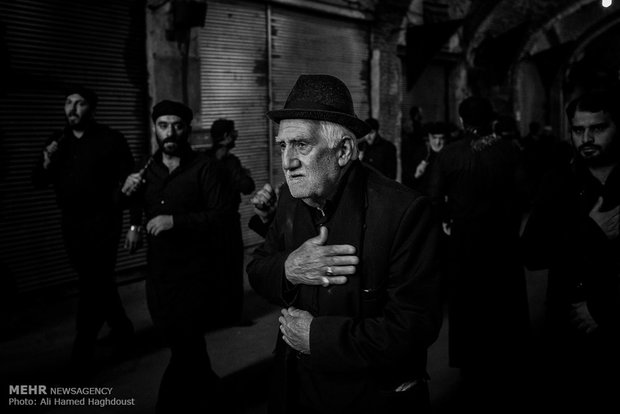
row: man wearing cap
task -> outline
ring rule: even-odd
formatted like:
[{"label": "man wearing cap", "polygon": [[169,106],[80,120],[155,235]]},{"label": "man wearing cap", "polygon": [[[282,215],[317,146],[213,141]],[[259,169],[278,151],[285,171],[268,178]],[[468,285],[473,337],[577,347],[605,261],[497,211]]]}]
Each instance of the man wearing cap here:
[{"label": "man wearing cap", "polygon": [[393,413],[428,408],[426,381],[426,348],[436,339],[441,321],[438,297],[438,280],[434,265],[438,226],[432,218],[429,200],[361,164],[357,158],[357,139],[369,133],[369,127],[355,115],[351,96],[344,82],[330,75],[302,75],[297,80],[282,110],[271,111],[267,115],[280,126],[275,142],[280,146],[282,166],[287,181],[279,196],[277,211],[263,244],[256,249],[247,267],[250,283],[259,294],[281,307],[280,330],[275,352],[275,369],[269,412],[300,413]]},{"label": "man wearing cap", "polygon": [[226,310],[227,320],[221,320],[227,325],[241,325],[249,323],[243,317],[244,277],[244,250],[240,220],[239,209],[241,202],[241,194],[248,195],[255,189],[255,184],[248,169],[243,167],[238,157],[230,152],[235,146],[238,135],[234,121],[227,119],[221,118],[215,120],[212,124],[210,130],[212,145],[207,154],[217,160],[228,174],[232,187],[234,202],[233,220],[226,231],[221,236],[220,242],[225,246],[224,256],[220,259],[226,259],[222,281],[222,289],[218,295],[222,310]]},{"label": "man wearing cap", "polygon": [[122,223],[122,212],[117,196],[120,186],[133,167],[133,158],[126,140],[121,133],[94,121],[94,114],[97,104],[97,96],[95,91],[79,86],[66,91],[64,109],[67,123],[63,129],[54,133],[46,142],[40,158],[35,168],[33,179],[35,186],[42,188],[52,184],[61,210],[61,229],[70,261],[78,276],[79,296],[76,323],[77,332],[72,351],[72,366],[78,370],[77,374],[90,374],[94,350],[98,334],[105,321],[111,329],[110,337],[122,343],[133,335],[133,327],[123,308],[115,281],[115,265]]},{"label": "man wearing cap", "polygon": [[[131,198],[132,204],[143,208],[148,239],[146,291],[149,310],[155,325],[162,333],[171,351],[170,361],[161,381],[157,405],[157,413],[204,411],[214,404],[217,396],[219,379],[212,369],[206,346],[204,334],[213,312],[211,298],[214,283],[218,277],[218,240],[231,213],[232,198],[227,184],[211,158],[193,151],[188,142],[193,114],[190,108],[181,103],[165,100],[154,106],[152,116],[158,149],[145,171],[129,175],[121,191]],[[131,251],[139,246],[142,216],[132,209],[131,228],[127,235],[126,244]]]},{"label": "man wearing cap", "polygon": [[460,369],[466,390],[463,394],[476,409],[495,411],[497,402],[511,395],[510,401],[518,400],[512,392],[519,390],[521,369],[527,358],[529,319],[525,276],[518,253],[519,227],[522,213],[519,187],[519,151],[511,142],[493,133],[493,125],[496,115],[489,100],[482,97],[468,97],[458,106],[465,136],[440,151],[431,172],[430,193],[440,212],[448,235],[446,249],[442,249],[442,262],[448,262],[454,271],[448,282],[449,322],[449,365]]}]

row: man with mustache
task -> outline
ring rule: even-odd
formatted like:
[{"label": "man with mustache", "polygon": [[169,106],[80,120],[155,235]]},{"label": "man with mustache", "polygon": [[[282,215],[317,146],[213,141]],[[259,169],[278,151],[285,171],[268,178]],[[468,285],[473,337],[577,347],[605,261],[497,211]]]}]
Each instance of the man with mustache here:
[{"label": "man with mustache", "polygon": [[[132,200],[132,229],[141,228],[143,209],[148,239],[146,291],[149,310],[155,326],[159,329],[171,351],[171,357],[160,384],[156,413],[188,412],[207,412],[217,406],[219,379],[211,366],[204,335],[212,317],[225,319],[224,315],[215,314],[211,298],[219,276],[219,239],[234,209],[229,185],[214,160],[193,150],[188,142],[193,116],[192,110],[182,103],[164,100],[153,107],[152,116],[154,131],[159,149],[143,173],[135,173],[128,176],[121,191]],[[132,251],[139,246],[140,231],[129,230],[125,245]]]},{"label": "man with mustache", "polygon": [[96,340],[100,330],[106,321],[111,329],[110,336],[117,344],[126,344],[133,334],[133,325],[125,313],[115,282],[115,265],[122,224],[122,209],[118,201],[118,190],[125,177],[132,171],[134,161],[127,142],[121,133],[94,121],[94,114],[98,100],[95,92],[81,85],[66,90],[64,107],[66,122],[64,129],[55,133],[48,139],[34,172],[33,183],[40,188],[53,184],[61,212],[61,227],[66,249],[71,263],[77,273],[79,293],[76,326],[77,333],[73,346],[71,358],[72,367],[81,378],[92,373]]},{"label": "man with mustache", "polygon": [[545,360],[549,362],[550,386],[552,404],[557,409],[558,400],[567,403],[565,409],[594,412],[603,412],[613,406],[617,407],[616,392],[620,384],[616,378],[619,367],[620,293],[620,243],[619,236],[620,186],[620,112],[618,92],[609,89],[589,91],[572,101],[566,108],[575,155],[573,161],[552,171],[543,182],[522,236],[526,267],[533,269],[549,269],[546,309],[546,330],[549,348]]},{"label": "man with mustache", "polygon": [[341,80],[329,75],[300,75],[282,110],[269,111],[266,115],[279,125],[276,141],[281,151],[282,168],[287,181],[279,193],[276,212],[263,244],[256,249],[246,270],[252,287],[265,298],[282,307],[275,356],[275,368],[269,402],[269,413],[386,413],[427,412],[426,365],[427,347],[436,339],[441,322],[438,278],[435,254],[440,224],[431,217],[430,200],[362,164],[358,159],[357,139],[369,133],[370,127],[356,116],[349,90]]}]

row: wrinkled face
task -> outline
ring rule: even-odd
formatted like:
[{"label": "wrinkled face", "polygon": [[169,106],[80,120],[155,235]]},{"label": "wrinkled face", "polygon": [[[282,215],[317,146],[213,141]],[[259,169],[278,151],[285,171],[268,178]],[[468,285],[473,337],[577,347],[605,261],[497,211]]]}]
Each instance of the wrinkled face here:
[{"label": "wrinkled face", "polygon": [[64,109],[67,121],[70,127],[74,129],[82,129],[90,119],[92,114],[92,111],[89,103],[82,95],[75,93],[66,97]]},{"label": "wrinkled face", "polygon": [[293,119],[281,121],[276,141],[281,150],[282,167],[290,190],[293,197],[303,199],[307,204],[317,207],[322,206],[325,201],[335,193],[341,174],[341,166],[339,162],[339,148],[329,148],[327,139],[321,135],[319,128],[315,124],[302,120]]},{"label": "wrinkled face", "polygon": [[190,133],[190,128],[185,121],[178,116],[174,115],[165,115],[157,118],[155,122],[155,131],[158,144],[164,153],[170,155],[175,156],[177,155],[181,145],[187,141]]},{"label": "wrinkled face", "polygon": [[571,134],[572,142],[580,157],[589,165],[596,166],[605,164],[618,153],[613,148],[618,146],[617,139],[618,130],[616,125],[609,114],[603,111],[593,112],[581,111],[577,110],[571,122]]},{"label": "wrinkled face", "polygon": [[429,144],[432,151],[437,152],[441,151],[444,146],[445,142],[445,136],[442,134],[429,134],[428,138],[429,140]]}]

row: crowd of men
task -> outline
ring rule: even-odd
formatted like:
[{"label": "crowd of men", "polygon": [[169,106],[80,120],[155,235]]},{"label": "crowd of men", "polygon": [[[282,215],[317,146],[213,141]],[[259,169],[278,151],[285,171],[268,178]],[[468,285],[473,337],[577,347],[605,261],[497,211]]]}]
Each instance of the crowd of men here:
[{"label": "crowd of men", "polygon": [[[358,118],[348,88],[340,79],[327,75],[300,75],[283,107],[265,114],[277,125],[276,141],[286,182],[278,188],[266,183],[255,193],[255,182],[232,151],[237,137],[234,121],[219,118],[211,124],[212,149],[197,153],[189,144],[193,111],[183,103],[163,99],[152,108],[151,117],[158,150],[137,169],[123,135],[94,121],[97,94],[80,86],[65,93],[66,127],[49,138],[33,175],[36,185],[54,184],[62,214],[62,229],[67,249],[81,286],[71,367],[81,374],[91,365],[98,332],[107,321],[114,341],[129,342],[134,329],[122,306],[113,277],[123,209],[130,210],[131,223],[124,244],[132,252],[147,244],[146,293],[151,316],[172,354],[162,379],[157,402],[157,412],[207,412],[221,405],[222,383],[211,367],[204,331],[210,327],[243,324],[243,246],[240,227],[248,225],[265,239],[253,252],[246,269],[251,288],[281,309],[269,398],[269,413],[377,413],[430,412],[426,351],[440,333],[443,305],[448,304],[450,366],[459,368],[463,378],[463,406],[479,412],[495,412],[509,400],[517,407],[525,389],[547,382],[549,408],[562,397],[563,410],[601,408],[612,402],[619,382],[608,378],[620,365],[618,353],[620,306],[619,214],[620,204],[620,102],[610,89],[589,91],[575,98],[566,108],[573,154],[555,160],[533,192],[523,164],[523,149],[485,97],[469,97],[459,104],[460,128],[435,122],[403,144],[402,184],[396,181],[396,146],[380,136],[378,120]],[[544,349],[548,358],[534,362],[524,269],[550,269]],[[251,195],[256,214],[247,224],[239,221],[240,194]],[[417,128],[421,126],[417,107],[412,113]]]}]

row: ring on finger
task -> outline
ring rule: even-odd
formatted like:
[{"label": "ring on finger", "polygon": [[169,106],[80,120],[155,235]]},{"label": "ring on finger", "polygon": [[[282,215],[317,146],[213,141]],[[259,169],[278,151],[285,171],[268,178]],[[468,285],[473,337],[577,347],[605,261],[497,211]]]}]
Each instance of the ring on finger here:
[{"label": "ring on finger", "polygon": [[328,266],[326,270],[326,275],[329,276],[333,276],[334,274],[331,266]]}]

